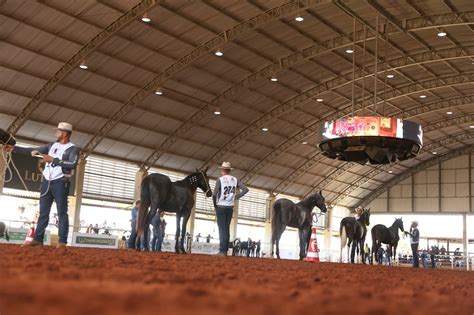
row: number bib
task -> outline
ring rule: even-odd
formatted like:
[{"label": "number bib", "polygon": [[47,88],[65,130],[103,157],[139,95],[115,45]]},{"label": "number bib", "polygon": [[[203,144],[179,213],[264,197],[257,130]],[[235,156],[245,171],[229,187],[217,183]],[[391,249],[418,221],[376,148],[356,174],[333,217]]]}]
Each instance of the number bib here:
[{"label": "number bib", "polygon": [[220,206],[234,207],[235,194],[237,187],[237,179],[233,176],[229,175],[225,175],[219,178],[219,179],[221,187],[221,192],[219,200],[217,201],[217,205]]}]

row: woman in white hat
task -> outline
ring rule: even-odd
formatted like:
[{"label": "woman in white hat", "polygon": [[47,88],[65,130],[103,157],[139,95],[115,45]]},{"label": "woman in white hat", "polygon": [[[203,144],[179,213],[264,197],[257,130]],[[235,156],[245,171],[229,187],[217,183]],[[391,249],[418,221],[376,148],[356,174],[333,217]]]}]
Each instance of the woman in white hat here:
[{"label": "woman in white hat", "polygon": [[42,158],[46,163],[43,173],[43,180],[40,190],[40,212],[34,238],[27,246],[39,246],[43,245],[44,234],[49,222],[49,218],[53,201],[56,202],[59,220],[58,225],[59,242],[57,247],[65,247],[67,243],[67,239],[69,227],[68,210],[68,199],[70,184],[70,179],[77,165],[80,151],[78,147],[71,143],[70,139],[73,129],[71,123],[60,122],[55,130],[56,141],[34,149],[32,148],[6,146],[6,150],[22,154],[30,154],[33,156]]},{"label": "woman in white hat", "polygon": [[[231,170],[233,169],[230,162],[223,162],[219,168],[221,169],[221,177],[216,181],[216,185],[213,194],[213,200],[216,211],[217,220],[219,231],[220,246],[218,255],[222,256],[226,256],[228,251],[230,235],[230,225],[233,213],[234,201],[239,199],[245,195],[249,190],[240,180],[230,174]],[[241,191],[236,195],[237,188]]]}]

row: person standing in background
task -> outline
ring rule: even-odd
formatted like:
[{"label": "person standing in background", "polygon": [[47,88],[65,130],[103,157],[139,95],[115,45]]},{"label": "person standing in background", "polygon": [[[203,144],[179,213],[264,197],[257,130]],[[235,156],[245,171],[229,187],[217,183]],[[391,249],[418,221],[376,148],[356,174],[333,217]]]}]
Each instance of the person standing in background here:
[{"label": "person standing in background", "polygon": [[[131,235],[135,235],[136,233],[136,228],[138,211],[140,206],[140,200],[138,200],[135,202],[135,206],[131,209],[131,221],[130,219],[131,225]],[[135,244],[131,243],[135,241],[130,237],[128,241],[128,248],[134,248]]]},{"label": "person standing in background", "polygon": [[[233,169],[230,162],[223,162],[219,168],[221,169],[221,177],[217,180],[213,195],[213,200],[217,218],[217,222],[219,230],[219,242],[220,240],[219,253],[216,255],[223,256],[227,256],[229,246],[230,234],[230,225],[233,215],[234,201],[239,199],[245,195],[249,190],[240,180],[230,174],[231,170]],[[240,189],[240,193],[236,194],[237,189]]]},{"label": "person standing in background", "polygon": [[420,236],[418,228],[418,223],[417,221],[413,221],[410,228],[410,232],[405,232],[410,235],[410,240],[412,252],[413,262],[413,267],[415,268],[419,268],[419,257],[418,253],[419,239]]}]

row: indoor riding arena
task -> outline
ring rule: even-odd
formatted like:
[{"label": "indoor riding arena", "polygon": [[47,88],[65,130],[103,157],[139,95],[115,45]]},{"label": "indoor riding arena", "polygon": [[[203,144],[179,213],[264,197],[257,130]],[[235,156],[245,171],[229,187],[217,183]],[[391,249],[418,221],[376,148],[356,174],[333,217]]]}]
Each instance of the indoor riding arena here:
[{"label": "indoor riding arena", "polygon": [[0,309],[0,315],[49,314],[247,314],[270,315],[303,314],[474,314],[474,0],[0,0]]}]

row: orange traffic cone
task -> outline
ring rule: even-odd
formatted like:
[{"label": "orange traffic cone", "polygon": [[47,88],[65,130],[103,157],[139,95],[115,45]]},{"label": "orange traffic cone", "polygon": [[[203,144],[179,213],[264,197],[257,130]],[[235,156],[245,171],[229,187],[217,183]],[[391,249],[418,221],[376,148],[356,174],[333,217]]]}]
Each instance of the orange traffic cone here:
[{"label": "orange traffic cone", "polygon": [[316,235],[316,229],[317,228],[313,227],[307,254],[306,259],[306,261],[313,262],[319,262],[319,252]]},{"label": "orange traffic cone", "polygon": [[[24,244],[28,244],[32,242],[30,241],[33,241],[34,235],[35,234],[35,230],[34,225],[33,225],[32,225],[28,232],[24,242]],[[34,224],[34,222],[32,223]]]}]

